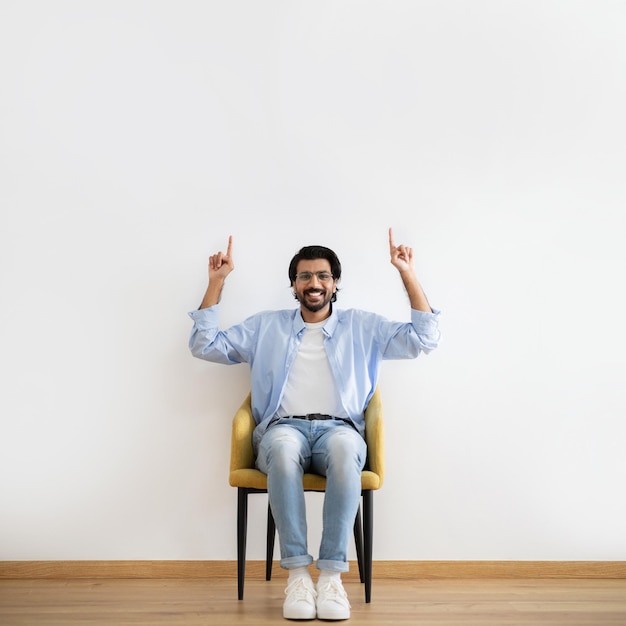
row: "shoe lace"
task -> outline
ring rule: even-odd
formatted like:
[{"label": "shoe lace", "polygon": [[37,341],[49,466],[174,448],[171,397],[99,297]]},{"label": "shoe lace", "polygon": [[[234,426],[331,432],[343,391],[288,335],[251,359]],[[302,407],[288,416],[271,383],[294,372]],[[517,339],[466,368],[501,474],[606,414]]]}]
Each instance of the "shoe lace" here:
[{"label": "shoe lace", "polygon": [[317,595],[312,585],[306,585],[304,578],[298,578],[288,585],[285,591],[285,595],[292,597],[295,600],[308,600],[311,595],[314,599]]},{"label": "shoe lace", "polygon": [[323,584],[318,590],[319,594],[324,596],[326,600],[337,601],[344,601],[349,607],[351,606],[348,600],[347,594],[341,583],[332,579]]}]

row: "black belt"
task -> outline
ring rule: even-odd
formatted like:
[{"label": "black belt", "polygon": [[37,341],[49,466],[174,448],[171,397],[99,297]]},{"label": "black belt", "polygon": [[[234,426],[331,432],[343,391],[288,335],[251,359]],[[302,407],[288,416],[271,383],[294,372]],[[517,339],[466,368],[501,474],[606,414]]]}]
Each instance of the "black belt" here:
[{"label": "black belt", "polygon": [[325,420],[342,419],[340,418],[336,418],[330,415],[317,413],[312,413],[304,415],[296,415],[288,416],[291,418],[311,421],[316,420]]}]

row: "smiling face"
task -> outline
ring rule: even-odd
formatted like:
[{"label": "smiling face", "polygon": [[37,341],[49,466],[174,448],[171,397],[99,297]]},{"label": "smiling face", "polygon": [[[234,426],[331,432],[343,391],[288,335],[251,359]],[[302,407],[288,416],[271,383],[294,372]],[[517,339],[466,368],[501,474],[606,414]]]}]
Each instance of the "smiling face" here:
[{"label": "smiling face", "polygon": [[[329,261],[325,259],[315,259],[311,260],[300,260],[297,265],[296,278],[292,283],[292,287],[297,298],[301,305],[302,316],[305,322],[321,321],[330,315],[330,304],[336,289],[337,281],[333,278]],[[331,277],[327,280],[320,280],[318,273],[325,272]],[[302,272],[311,274],[310,279],[306,280],[309,276],[302,277]]]}]

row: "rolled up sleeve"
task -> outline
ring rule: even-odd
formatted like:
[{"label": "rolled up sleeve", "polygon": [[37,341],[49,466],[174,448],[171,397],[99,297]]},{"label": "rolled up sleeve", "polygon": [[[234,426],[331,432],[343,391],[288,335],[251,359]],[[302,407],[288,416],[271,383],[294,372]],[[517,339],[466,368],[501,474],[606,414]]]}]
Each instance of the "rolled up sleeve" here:
[{"label": "rolled up sleeve", "polygon": [[435,349],[438,345],[440,339],[439,322],[441,311],[434,308],[432,313],[411,309],[411,322],[420,340],[422,351],[427,353]]}]

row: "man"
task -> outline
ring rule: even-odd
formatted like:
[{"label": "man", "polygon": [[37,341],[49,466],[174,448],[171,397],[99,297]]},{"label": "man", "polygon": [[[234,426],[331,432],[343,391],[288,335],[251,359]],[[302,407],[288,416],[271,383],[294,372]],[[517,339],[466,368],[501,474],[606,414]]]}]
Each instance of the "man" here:
[{"label": "man", "polygon": [[[341,573],[348,570],[347,550],[361,494],[361,475],[367,452],[364,437],[364,411],[376,385],[382,359],[414,358],[437,347],[439,311],[432,310],[415,274],[412,248],[394,244],[393,233],[389,228],[390,262],[399,272],[410,301],[411,323],[391,322],[375,314],[357,310],[340,310],[334,307],[342,269],[335,252],[322,246],[305,246],[291,259],[288,278],[300,308],[259,313],[225,331],[219,331],[218,306],[225,280],[234,268],[231,236],[225,253],[219,252],[209,258],[209,284],[199,310],[190,313],[194,323],[189,346],[195,357],[226,364],[246,362],[250,365],[253,415],[257,424],[253,438],[257,468],[267,474],[269,499],[279,536],[282,567],[290,570],[282,616],[288,619],[344,620],[350,618],[350,605],[341,582]],[[307,470],[327,477],[323,516],[323,529],[317,568],[321,571],[315,588],[307,567],[314,561],[307,548],[307,533],[302,475]]]}]

